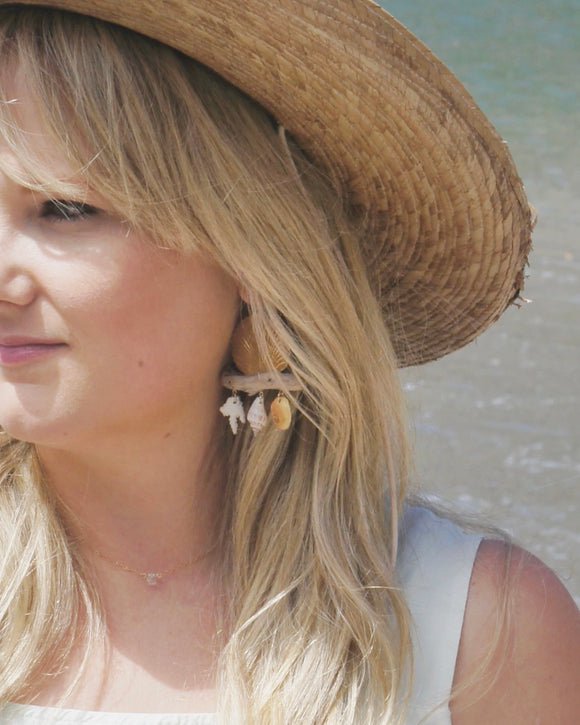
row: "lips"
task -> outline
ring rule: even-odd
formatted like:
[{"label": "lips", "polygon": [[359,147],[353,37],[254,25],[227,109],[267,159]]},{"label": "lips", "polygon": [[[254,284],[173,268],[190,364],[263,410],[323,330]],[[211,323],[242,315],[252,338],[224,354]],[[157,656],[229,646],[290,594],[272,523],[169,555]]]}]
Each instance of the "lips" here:
[{"label": "lips", "polygon": [[31,362],[36,361],[51,355],[67,346],[66,344],[57,340],[26,337],[7,337],[5,338],[0,338],[0,365],[18,365]]}]

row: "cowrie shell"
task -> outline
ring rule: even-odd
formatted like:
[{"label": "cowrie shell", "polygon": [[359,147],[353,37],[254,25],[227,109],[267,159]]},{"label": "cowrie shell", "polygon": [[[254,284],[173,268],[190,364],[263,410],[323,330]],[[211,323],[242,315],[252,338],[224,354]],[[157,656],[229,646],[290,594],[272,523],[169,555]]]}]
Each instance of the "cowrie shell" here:
[{"label": "cowrie shell", "polygon": [[286,397],[282,394],[279,394],[272,402],[270,408],[270,413],[274,426],[279,430],[287,430],[290,426],[292,418],[292,413],[290,403]]}]

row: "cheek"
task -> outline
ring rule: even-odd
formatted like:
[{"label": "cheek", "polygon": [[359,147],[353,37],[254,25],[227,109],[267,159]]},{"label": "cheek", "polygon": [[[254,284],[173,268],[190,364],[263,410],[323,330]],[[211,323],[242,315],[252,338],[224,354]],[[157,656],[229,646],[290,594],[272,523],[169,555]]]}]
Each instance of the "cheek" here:
[{"label": "cheek", "polygon": [[123,284],[110,291],[104,305],[96,305],[94,319],[101,326],[100,335],[113,360],[119,360],[139,381],[154,383],[157,376],[204,378],[208,382],[218,377],[227,355],[232,331],[237,318],[239,303],[236,288],[232,281],[214,268],[195,265],[191,269],[185,266],[149,270],[143,266],[137,273],[125,278]]}]

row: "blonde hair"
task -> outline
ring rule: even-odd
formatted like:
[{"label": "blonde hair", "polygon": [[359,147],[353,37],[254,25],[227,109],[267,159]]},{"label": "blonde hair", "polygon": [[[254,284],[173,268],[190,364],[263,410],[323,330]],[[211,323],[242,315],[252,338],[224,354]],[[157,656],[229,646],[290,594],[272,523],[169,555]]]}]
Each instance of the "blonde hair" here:
[{"label": "blonde hair", "polygon": [[[355,722],[361,725],[400,722],[410,663],[407,609],[395,577],[397,528],[407,474],[406,421],[393,351],[359,251],[358,232],[351,226],[338,193],[262,108],[198,63],[150,40],[92,19],[51,10],[0,10],[0,54],[4,68],[20,66],[54,142],[89,187],[96,189],[129,224],[147,232],[160,246],[206,252],[247,289],[256,333],[263,348],[266,331],[278,341],[303,389],[293,399],[299,411],[289,432],[283,434],[269,427],[253,440],[249,432],[228,441],[230,504],[224,523],[224,557],[232,600],[231,629],[220,658],[220,714],[224,722],[325,724]],[[12,440],[0,433],[0,529],[3,539],[0,566],[0,700],[22,695],[47,659],[57,668],[65,660],[75,636],[93,637],[98,622],[94,600],[43,483],[33,446]],[[0,101],[0,132],[21,158],[28,174],[24,182],[57,197],[84,190],[58,177],[32,154],[13,119],[19,105],[5,95]]]}]

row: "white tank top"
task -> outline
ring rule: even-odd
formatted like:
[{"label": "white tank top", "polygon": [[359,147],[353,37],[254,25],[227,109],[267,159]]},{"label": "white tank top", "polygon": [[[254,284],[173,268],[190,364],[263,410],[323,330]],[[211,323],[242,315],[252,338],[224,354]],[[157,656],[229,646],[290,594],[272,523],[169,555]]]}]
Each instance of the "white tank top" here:
[{"label": "white tank top", "polygon": [[[457,525],[422,508],[408,507],[402,525],[398,564],[399,579],[406,595],[412,618],[412,638],[414,653],[414,670],[413,689],[405,725],[452,725],[447,702],[452,684],[471,572],[481,537],[463,532]],[[10,703],[0,710],[0,722],[12,725],[132,725],[215,725],[215,715],[207,713],[185,714],[161,714],[92,712]]]}]

